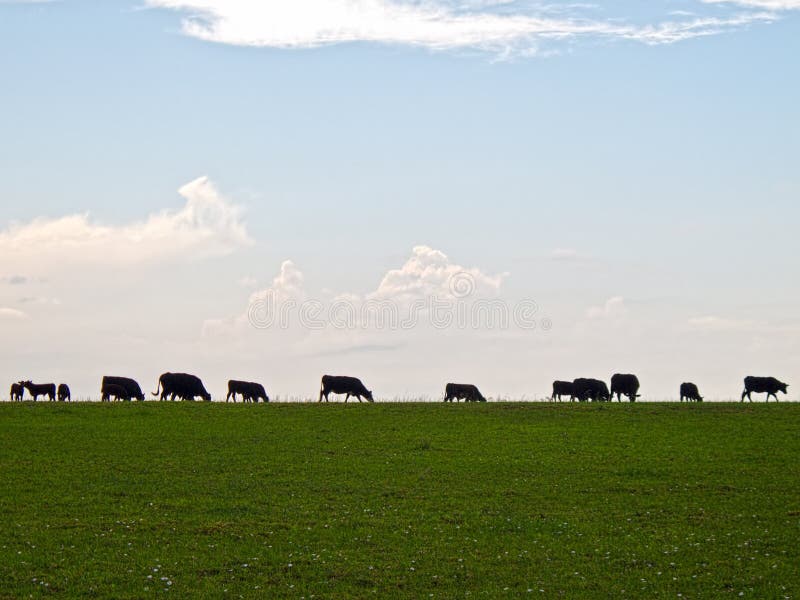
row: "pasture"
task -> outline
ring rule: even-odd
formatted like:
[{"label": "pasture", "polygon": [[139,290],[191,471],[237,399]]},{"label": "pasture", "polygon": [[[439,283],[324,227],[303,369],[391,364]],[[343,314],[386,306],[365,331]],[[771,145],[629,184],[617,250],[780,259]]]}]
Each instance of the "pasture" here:
[{"label": "pasture", "polygon": [[710,597],[797,598],[800,588],[800,404],[522,404],[240,404],[147,402],[112,404],[0,403],[0,598],[59,596],[133,598],[164,596],[328,598],[398,597],[420,598],[483,597]]}]

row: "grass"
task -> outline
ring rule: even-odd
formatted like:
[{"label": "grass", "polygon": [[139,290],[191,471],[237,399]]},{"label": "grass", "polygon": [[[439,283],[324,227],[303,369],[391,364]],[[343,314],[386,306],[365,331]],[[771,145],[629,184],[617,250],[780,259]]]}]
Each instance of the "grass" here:
[{"label": "grass", "polygon": [[388,597],[718,597],[793,598],[800,594],[800,404],[675,404],[552,405],[518,404],[231,405],[150,402],[112,405],[0,404],[0,598],[41,596],[137,598],[156,596],[337,598]]}]

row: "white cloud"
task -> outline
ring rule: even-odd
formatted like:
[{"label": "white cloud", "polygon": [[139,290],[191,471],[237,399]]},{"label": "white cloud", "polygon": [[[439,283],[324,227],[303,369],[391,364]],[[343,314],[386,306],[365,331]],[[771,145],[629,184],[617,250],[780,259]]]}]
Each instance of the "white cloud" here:
[{"label": "white cloud", "polygon": [[70,263],[118,264],[127,265],[147,262],[226,254],[241,246],[252,243],[241,220],[241,210],[222,197],[208,177],[201,177],[179,188],[178,192],[187,202],[179,211],[164,211],[150,215],[145,221],[119,226],[104,225],[93,221],[88,214],[76,214],[54,219],[39,218],[25,224],[14,224],[0,233],[0,253],[11,262],[59,266]]},{"label": "white cloud", "polygon": [[10,319],[14,320],[27,319],[28,315],[24,312],[13,308],[0,307],[0,319]]},{"label": "white cloud", "polygon": [[501,286],[506,274],[490,276],[475,268],[469,268],[453,263],[443,252],[423,245],[413,247],[411,256],[402,267],[388,271],[377,288],[369,297],[376,299],[398,299],[436,297],[443,299],[457,297],[495,295]]},{"label": "white cloud", "polygon": [[[664,44],[736,29],[755,21],[768,21],[774,17],[765,13],[749,13],[707,18],[669,15],[654,23],[633,26],[623,18],[598,20],[593,7],[576,4],[557,10],[550,6],[500,2],[461,3],[454,0],[267,0],[259,2],[244,0],[145,0],[148,6],[185,12],[182,24],[183,33],[207,41],[234,45],[283,48],[310,48],[345,42],[373,42],[414,46],[438,50],[474,49],[502,54],[536,54],[542,44],[587,37],[596,38],[633,40],[648,44]],[[752,0],[754,2],[781,3],[777,0]],[[580,11],[588,11],[591,16],[587,18]]]},{"label": "white cloud", "polygon": [[776,11],[793,10],[800,9],[800,0],[701,0],[707,4],[732,4],[745,7]]},{"label": "white cloud", "polygon": [[606,319],[620,317],[626,314],[627,310],[623,297],[619,296],[609,298],[602,306],[589,307],[586,312],[586,316],[591,319]]},{"label": "white cloud", "polygon": [[[373,316],[369,311],[376,301],[383,307],[387,302],[397,309],[397,315],[404,315],[409,303],[419,299],[445,301],[457,299],[467,300],[497,296],[506,274],[489,275],[476,268],[468,268],[453,262],[441,251],[422,245],[413,248],[411,255],[400,268],[388,270],[375,290],[364,295],[347,291],[315,297],[306,290],[304,274],[289,259],[282,263],[280,271],[269,287],[251,294],[246,312],[237,316],[223,319],[209,319],[204,322],[202,331],[205,336],[229,336],[262,327],[283,335],[300,323],[300,308],[304,302],[319,303],[321,311],[313,316],[314,322],[325,321],[323,329],[331,325],[325,318],[336,312],[334,306],[346,304],[356,316],[349,326],[332,332],[334,338],[345,338],[352,344],[352,331],[346,332],[341,329],[363,329],[365,324],[361,319]],[[317,329],[306,326],[306,333]]]}]

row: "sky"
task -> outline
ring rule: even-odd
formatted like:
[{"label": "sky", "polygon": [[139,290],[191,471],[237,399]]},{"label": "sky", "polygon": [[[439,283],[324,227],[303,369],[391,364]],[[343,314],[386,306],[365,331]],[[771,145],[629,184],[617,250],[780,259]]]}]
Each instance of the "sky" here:
[{"label": "sky", "polygon": [[636,372],[645,400],[677,399],[680,382],[693,380],[707,399],[739,399],[744,375],[772,375],[790,384],[787,400],[797,400],[800,378],[800,114],[800,0],[619,0],[595,4],[498,0],[206,0],[0,1],[0,334],[0,381],[68,382],[77,398],[97,398],[103,374],[132,376],[152,392],[162,371],[195,372],[216,398],[224,397],[228,378],[262,382],[272,398],[316,398],[322,373],[359,376],[378,399],[441,398],[446,382],[474,383],[491,398],[540,399],[550,394],[551,381]]}]

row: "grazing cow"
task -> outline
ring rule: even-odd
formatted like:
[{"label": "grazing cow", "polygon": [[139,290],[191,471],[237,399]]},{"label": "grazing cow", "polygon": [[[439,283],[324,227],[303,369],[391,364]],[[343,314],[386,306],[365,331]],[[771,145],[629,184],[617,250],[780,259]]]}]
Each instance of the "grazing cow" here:
[{"label": "grazing cow", "polygon": [[684,382],[680,386],[680,401],[683,402],[685,397],[689,401],[703,402],[703,398],[700,394],[697,386],[693,383]]},{"label": "grazing cow", "polygon": [[574,400],[573,386],[573,382],[563,381],[554,381],[552,388],[553,389],[552,394],[551,401],[555,401],[556,399],[561,403],[561,396],[569,396],[571,401]]},{"label": "grazing cow", "polygon": [[11,401],[14,402],[23,400],[24,391],[23,382],[17,383],[12,383],[10,390]]},{"label": "grazing cow", "polygon": [[51,402],[56,400],[56,385],[52,383],[48,384],[34,384],[29,380],[27,381],[21,382],[24,388],[27,389],[30,394],[33,398],[34,402],[38,400],[38,396],[47,396]]},{"label": "grazing cow", "polygon": [[[129,401],[133,399],[141,401],[145,401],[145,395],[136,381],[130,378],[114,376],[103,376],[101,387],[101,392],[104,398],[106,397],[113,396],[119,400],[125,399]],[[118,386],[124,389],[126,393],[121,395],[117,393],[106,394],[106,388],[108,385]]]},{"label": "grazing cow", "polygon": [[751,393],[767,393],[766,401],[768,402],[770,396],[774,396],[777,403],[778,400],[777,392],[782,392],[786,395],[788,385],[780,381],[773,377],[761,377],[747,376],[744,380],[745,388],[741,397],[741,403],[746,396],[751,403],[752,402]]},{"label": "grazing cow", "polygon": [[462,399],[466,402],[486,402],[486,399],[475,385],[467,384],[448,383],[446,386],[444,402],[450,402],[454,399],[457,401]]},{"label": "grazing cow", "polygon": [[154,397],[159,395],[159,389],[161,389],[160,400],[165,400],[168,396],[172,401],[176,396],[184,400],[193,400],[198,396],[202,398],[206,401],[211,401],[211,395],[207,392],[200,379],[193,375],[182,373],[168,373],[160,375],[157,391],[152,393]]},{"label": "grazing cow", "polygon": [[356,396],[361,403],[362,397],[370,402],[374,402],[372,392],[366,388],[358,378],[345,376],[337,376],[323,375],[321,382],[321,389],[318,402],[322,402],[323,396],[328,403],[330,393],[339,394],[346,394],[345,404],[350,396]]},{"label": "grazing cow", "polygon": [[586,378],[578,378],[573,381],[573,389],[571,399],[576,398],[582,402],[589,400],[596,401],[610,401],[610,394],[608,388],[605,382],[596,379]]},{"label": "grazing cow", "polygon": [[120,385],[112,383],[103,383],[102,390],[101,402],[110,402],[112,397],[117,401],[131,401],[132,397],[129,389]]},{"label": "grazing cow", "polygon": [[226,403],[231,399],[236,403],[236,395],[240,393],[243,402],[253,402],[257,403],[261,398],[265,403],[270,401],[262,384],[257,383],[233,380],[229,380],[228,385],[228,393],[226,397]]},{"label": "grazing cow", "polygon": [[58,401],[62,402],[67,401],[71,401],[71,394],[70,389],[68,385],[63,383],[58,385],[57,391],[57,395]]},{"label": "grazing cow", "polygon": [[628,397],[631,402],[635,402],[637,397],[639,397],[638,391],[640,386],[638,378],[632,374],[614,374],[611,379],[611,393],[612,400],[615,393],[617,396],[618,402],[621,402],[621,396],[624,395]]}]

